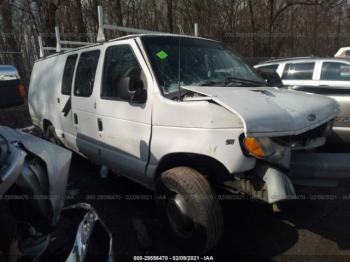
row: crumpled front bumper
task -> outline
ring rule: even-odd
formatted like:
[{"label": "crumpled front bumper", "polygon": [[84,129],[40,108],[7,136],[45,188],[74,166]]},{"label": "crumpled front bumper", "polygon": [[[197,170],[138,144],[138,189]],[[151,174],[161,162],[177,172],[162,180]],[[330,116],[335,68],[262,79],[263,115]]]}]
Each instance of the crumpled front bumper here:
[{"label": "crumpled front bumper", "polygon": [[233,180],[225,181],[224,185],[227,189],[237,191],[245,194],[255,199],[257,199],[273,204],[282,201],[286,200],[295,199],[296,195],[293,184],[289,177],[281,170],[263,162],[257,162],[256,167],[242,176]]},{"label": "crumpled front bumper", "polygon": [[292,200],[297,198],[294,186],[298,185],[310,187],[332,187],[337,186],[339,181],[350,179],[350,153],[325,153],[307,152],[293,152],[289,171],[284,171],[278,168],[263,162],[258,162],[255,168],[242,177],[235,180],[223,183],[229,188],[233,188],[254,198],[262,200],[272,204],[286,200]]}]

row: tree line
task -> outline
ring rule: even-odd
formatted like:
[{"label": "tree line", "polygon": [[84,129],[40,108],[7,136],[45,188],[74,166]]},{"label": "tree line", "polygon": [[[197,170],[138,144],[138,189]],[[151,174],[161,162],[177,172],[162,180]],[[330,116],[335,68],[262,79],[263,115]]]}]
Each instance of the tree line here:
[{"label": "tree line", "polygon": [[[97,5],[103,5],[105,23],[165,32],[193,34],[194,28],[194,23],[198,23],[200,36],[216,39],[235,49],[252,64],[273,57],[310,56],[332,56],[340,47],[350,45],[350,1],[346,0],[44,0],[0,0],[0,64],[14,64],[19,70],[24,81],[28,83],[33,63],[39,56],[39,48],[37,38],[41,34],[45,46],[56,46],[54,27],[59,26],[62,39],[67,40],[95,42],[98,28]],[[109,39],[117,37],[123,34],[116,32],[106,32]]]}]

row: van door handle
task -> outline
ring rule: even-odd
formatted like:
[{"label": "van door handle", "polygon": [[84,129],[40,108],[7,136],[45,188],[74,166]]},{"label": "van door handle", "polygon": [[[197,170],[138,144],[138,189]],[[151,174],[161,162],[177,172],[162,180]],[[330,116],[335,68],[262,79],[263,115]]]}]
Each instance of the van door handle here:
[{"label": "van door handle", "polygon": [[57,103],[60,104],[60,98],[57,98]]},{"label": "van door handle", "polygon": [[103,130],[103,124],[102,119],[98,118],[97,122],[98,120],[98,128],[99,132],[102,132]]},{"label": "van door handle", "polygon": [[78,117],[76,113],[74,113],[74,124],[76,124],[77,126],[78,122]]}]

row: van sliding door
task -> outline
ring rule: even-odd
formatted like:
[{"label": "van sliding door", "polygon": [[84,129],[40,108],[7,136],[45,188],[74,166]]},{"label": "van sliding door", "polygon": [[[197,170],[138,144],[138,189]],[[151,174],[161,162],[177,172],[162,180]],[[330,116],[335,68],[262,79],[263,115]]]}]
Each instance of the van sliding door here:
[{"label": "van sliding door", "polygon": [[73,122],[76,133],[76,141],[78,150],[92,160],[99,162],[100,153],[98,143],[99,138],[97,129],[96,102],[94,91],[94,85],[99,83],[95,80],[100,54],[100,50],[84,51],[80,55],[75,77],[74,86],[74,90],[72,98],[72,104]]},{"label": "van sliding door", "polygon": [[73,116],[71,108],[71,103],[72,85],[75,68],[78,55],[74,53],[73,55],[69,55],[66,59],[63,75],[61,89],[57,99],[57,103],[59,108],[60,116],[60,126],[57,127],[61,129],[62,137],[64,144],[74,150],[76,150],[75,133],[73,122]]}]

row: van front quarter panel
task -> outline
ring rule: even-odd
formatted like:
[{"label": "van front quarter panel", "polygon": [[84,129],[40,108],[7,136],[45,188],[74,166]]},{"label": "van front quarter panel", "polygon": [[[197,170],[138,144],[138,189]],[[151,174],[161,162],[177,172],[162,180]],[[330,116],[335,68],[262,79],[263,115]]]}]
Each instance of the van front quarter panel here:
[{"label": "van front quarter panel", "polygon": [[156,171],[158,166],[165,157],[174,154],[188,154],[208,157],[221,163],[230,174],[244,172],[253,169],[256,162],[255,158],[245,156],[242,151],[240,140],[241,135],[245,132],[241,121],[238,117],[219,105],[206,101],[196,101],[180,102],[169,100],[155,93],[154,98],[154,107],[152,121],[152,129],[151,152],[147,175],[151,177],[156,175]]}]

